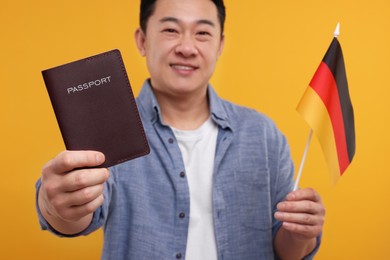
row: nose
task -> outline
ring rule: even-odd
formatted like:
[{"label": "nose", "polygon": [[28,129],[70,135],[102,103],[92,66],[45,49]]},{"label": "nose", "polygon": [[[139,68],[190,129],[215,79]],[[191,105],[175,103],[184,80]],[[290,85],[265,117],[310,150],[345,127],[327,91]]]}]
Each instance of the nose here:
[{"label": "nose", "polygon": [[194,39],[189,35],[182,35],[179,42],[178,43],[175,50],[175,53],[187,58],[188,57],[195,56],[198,54],[198,50],[197,48],[195,39]]}]

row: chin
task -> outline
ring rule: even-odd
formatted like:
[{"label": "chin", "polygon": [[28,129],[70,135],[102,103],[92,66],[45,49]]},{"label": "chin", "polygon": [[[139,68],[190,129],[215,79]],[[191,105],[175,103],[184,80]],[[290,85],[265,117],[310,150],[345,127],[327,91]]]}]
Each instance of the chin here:
[{"label": "chin", "polygon": [[205,85],[205,87],[196,86],[192,85],[176,85],[173,90],[174,90],[175,93],[182,95],[186,95],[195,93],[203,90],[203,89],[207,88],[207,85]]}]

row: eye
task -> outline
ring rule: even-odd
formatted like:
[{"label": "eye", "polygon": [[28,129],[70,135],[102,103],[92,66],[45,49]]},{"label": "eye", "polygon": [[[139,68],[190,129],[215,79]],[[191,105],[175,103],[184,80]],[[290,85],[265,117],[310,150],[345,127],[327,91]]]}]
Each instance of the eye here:
[{"label": "eye", "polygon": [[211,34],[207,31],[199,31],[197,34],[201,36],[211,36]]},{"label": "eye", "polygon": [[163,33],[174,34],[178,32],[178,31],[172,28],[167,28],[162,30]]},{"label": "eye", "polygon": [[211,39],[212,38],[212,34],[208,31],[198,31],[196,34],[196,36],[197,40],[202,41],[207,41]]}]

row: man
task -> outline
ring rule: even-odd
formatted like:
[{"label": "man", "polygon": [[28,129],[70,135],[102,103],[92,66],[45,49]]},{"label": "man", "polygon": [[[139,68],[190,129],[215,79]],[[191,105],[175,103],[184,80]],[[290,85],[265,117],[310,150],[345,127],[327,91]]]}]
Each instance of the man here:
[{"label": "man", "polygon": [[103,259],[271,259],[275,258],[292,259],[312,258],[318,247],[325,211],[318,194],[310,188],[292,192],[293,167],[286,139],[268,118],[252,110],[232,104],[219,98],[208,83],[224,45],[223,27],[225,18],[225,8],[222,0],[142,0],[141,4],[140,27],[134,34],[140,53],[145,56],[151,78],[145,82],[137,101],[151,149],[149,155],[107,169],[97,168],[80,170],[81,167],[97,166],[103,163],[105,155],[94,151],[64,151],[44,166],[41,179],[37,184],[37,204],[42,227],[62,236],[86,235],[103,226],[104,231]]}]

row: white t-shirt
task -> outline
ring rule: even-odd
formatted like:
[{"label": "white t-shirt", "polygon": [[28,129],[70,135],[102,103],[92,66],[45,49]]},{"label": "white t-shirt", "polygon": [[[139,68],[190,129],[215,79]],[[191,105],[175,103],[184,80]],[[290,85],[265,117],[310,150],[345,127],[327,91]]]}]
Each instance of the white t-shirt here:
[{"label": "white t-shirt", "polygon": [[212,184],[216,144],[218,132],[218,128],[210,117],[201,127],[195,130],[183,130],[173,129],[176,138],[183,157],[190,193],[190,207],[189,230],[187,242],[186,256],[185,260],[196,260],[203,259],[212,260],[217,259],[217,254],[213,222],[212,199]]}]

